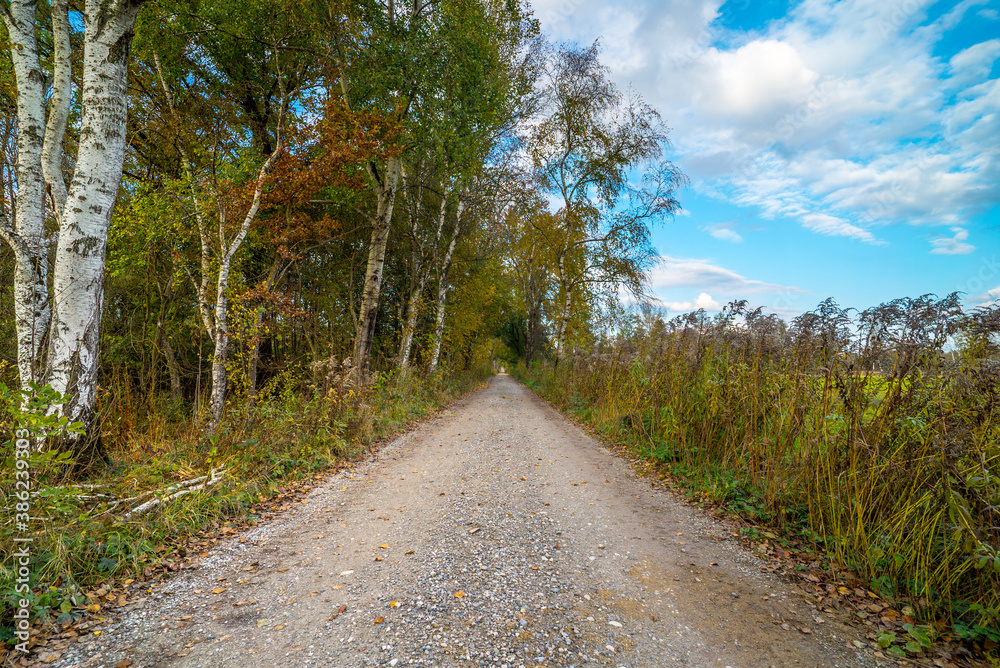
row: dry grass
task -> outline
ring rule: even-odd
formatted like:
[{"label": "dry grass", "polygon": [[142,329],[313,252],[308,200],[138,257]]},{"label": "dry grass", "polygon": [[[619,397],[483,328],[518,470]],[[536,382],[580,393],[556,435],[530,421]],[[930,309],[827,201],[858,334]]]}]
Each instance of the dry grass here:
[{"label": "dry grass", "polygon": [[1000,476],[992,474],[1000,462],[1000,363],[996,344],[1000,311],[997,307],[964,314],[955,296],[940,300],[929,297],[900,300],[860,313],[848,312],[829,300],[789,325],[734,302],[716,319],[699,312],[666,322],[650,315],[635,320],[619,337],[554,368],[540,368],[526,374],[552,401],[576,411],[611,437],[627,441],[644,455],[712,488],[714,497],[763,522],[808,536],[830,555],[868,581],[887,599],[907,602],[938,632],[989,646],[1000,640]]}]

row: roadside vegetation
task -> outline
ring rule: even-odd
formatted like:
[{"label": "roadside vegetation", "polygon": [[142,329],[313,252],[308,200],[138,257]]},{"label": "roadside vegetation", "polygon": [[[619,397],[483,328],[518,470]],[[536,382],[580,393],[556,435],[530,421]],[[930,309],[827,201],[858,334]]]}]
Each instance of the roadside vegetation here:
[{"label": "roadside vegetation", "polygon": [[[519,368],[520,377],[558,406],[573,413],[611,442],[622,443],[683,485],[694,499],[719,505],[753,525],[749,535],[766,544],[759,531],[777,531],[822,557],[827,575],[860,581],[878,597],[858,611],[881,647],[901,657],[924,655],[935,639],[954,639],[978,651],[993,651],[1000,638],[1000,484],[996,470],[1000,462],[1000,362],[996,337],[1000,329],[1000,307],[961,311],[958,295],[898,300],[858,313],[828,300],[789,323],[736,301],[715,317],[701,311],[667,320],[650,311],[633,319],[616,336],[593,342],[558,364]],[[835,600],[845,593],[817,586],[820,600]]]},{"label": "roadside vegetation", "polygon": [[[34,454],[31,460],[38,484],[31,511],[42,530],[34,532],[31,548],[32,591],[29,597],[34,615],[34,641],[41,642],[51,630],[68,627],[108,607],[125,602],[123,585],[190,567],[217,539],[262,521],[332,470],[343,467],[467,391],[480,385],[488,376],[481,366],[479,370],[436,376],[384,375],[364,387],[334,377],[318,386],[302,386],[302,379],[288,374],[262,389],[254,408],[227,414],[215,434],[206,439],[202,422],[174,409],[128,402],[128,392],[123,387],[102,413],[108,428],[104,446],[113,464],[83,479],[67,474],[73,467],[67,453],[50,450]],[[8,414],[2,426],[12,429],[13,421],[40,436],[65,427],[45,412],[59,397],[43,389],[29,397],[3,396]],[[7,615],[16,607],[16,562],[9,560],[0,565]],[[7,456],[0,487],[13,490],[14,457]],[[18,533],[10,520],[0,526],[0,541],[7,546]],[[13,638],[8,628],[4,641]]]},{"label": "roadside vegetation", "polygon": [[[121,599],[120,583],[186,567],[218,536],[255,523],[314,476],[346,464],[506,366],[559,405],[685,484],[692,495],[727,508],[767,532],[803,543],[827,571],[847,573],[879,600],[861,613],[879,646],[899,656],[927,655],[936,640],[949,637],[988,654],[1000,643],[1000,490],[996,412],[1000,409],[1000,308],[962,312],[958,297],[903,299],[857,314],[828,301],[789,324],[736,302],[714,317],[701,312],[667,320],[649,310],[630,316],[625,305],[648,298],[647,272],[659,261],[651,230],[676,215],[686,178],[671,161],[667,122],[637,94],[617,88],[594,45],[547,44],[527,2],[484,0],[173,1],[83,2],[10,0],[0,4],[0,422],[4,445],[0,495],[17,493],[16,429],[30,431],[31,521],[21,525],[9,507],[0,517],[0,641],[14,645],[13,613],[26,595],[35,627],[71,625]],[[14,540],[32,538],[29,592],[17,591]],[[832,602],[843,595],[831,580],[818,595]]]},{"label": "roadside vegetation", "polygon": [[[25,493],[31,520],[22,522],[10,506],[0,518],[0,640],[15,646],[13,612],[27,599],[33,626],[65,629],[123,599],[121,583],[191,566],[214,538],[255,522],[314,476],[343,465],[522,356],[543,356],[548,341],[542,316],[555,322],[556,350],[565,350],[575,333],[619,310],[618,295],[642,293],[645,271],[655,259],[649,229],[674,214],[684,177],[669,160],[668,128],[653,107],[614,86],[597,45],[548,44],[527,3],[475,0],[234,2],[230,0],[88,3],[10,1],[0,11],[0,423],[5,446],[0,494]],[[18,590],[15,541],[31,538],[28,591]],[[15,433],[28,429],[31,456],[19,458]],[[16,476],[24,461],[30,462],[30,491]],[[547,205],[554,197],[567,202],[558,212]]]}]

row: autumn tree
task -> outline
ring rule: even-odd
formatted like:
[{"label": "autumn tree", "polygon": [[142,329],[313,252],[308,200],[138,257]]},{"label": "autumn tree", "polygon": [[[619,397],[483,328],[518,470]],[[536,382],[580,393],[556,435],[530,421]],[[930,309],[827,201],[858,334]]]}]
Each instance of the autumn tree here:
[{"label": "autumn tree", "polygon": [[[343,5],[327,3],[324,27],[327,58],[344,104],[351,110],[380,109],[395,122],[406,127],[407,148],[425,147],[435,143],[426,139],[450,117],[457,126],[463,122],[446,110],[450,106],[468,110],[474,83],[479,82],[479,102],[489,101],[497,118],[510,112],[503,107],[511,89],[509,59],[538,28],[529,20],[526,8],[517,2],[438,0],[415,0],[403,4],[367,1]],[[373,160],[364,163],[374,201],[368,215],[371,231],[354,352],[356,367],[364,371],[370,362],[395,204],[407,154],[381,161]],[[497,121],[487,115],[479,120],[486,126]],[[478,142],[480,137],[461,133],[462,139]]]},{"label": "autumn tree", "polygon": [[686,181],[680,171],[665,158],[669,134],[658,113],[634,93],[623,94],[611,81],[609,71],[599,60],[599,44],[587,47],[564,45],[548,53],[542,81],[545,115],[532,132],[529,151],[540,189],[557,200],[556,223],[541,233],[552,252],[553,272],[557,282],[559,306],[554,314],[556,361],[562,356],[577,297],[585,287],[614,296],[620,288],[641,297],[647,268],[655,256],[650,241],[650,226],[680,210],[675,191]]},{"label": "autumn tree", "polygon": [[[249,11],[218,3],[179,2],[176,6],[162,5],[157,9],[165,13],[143,25],[142,54],[149,72],[149,98],[161,109],[179,157],[180,175],[188,190],[185,204],[192,216],[200,250],[195,271],[187,271],[196,294],[201,321],[213,347],[211,370],[211,405],[207,429],[212,432],[222,416],[228,379],[227,370],[230,347],[230,281],[234,260],[261,211],[271,169],[284,151],[291,104],[301,87],[308,68],[302,55],[294,50],[296,35],[276,6],[251,7]],[[225,102],[239,92],[244,123],[235,123]],[[242,127],[251,128],[252,146],[244,145]]]}]

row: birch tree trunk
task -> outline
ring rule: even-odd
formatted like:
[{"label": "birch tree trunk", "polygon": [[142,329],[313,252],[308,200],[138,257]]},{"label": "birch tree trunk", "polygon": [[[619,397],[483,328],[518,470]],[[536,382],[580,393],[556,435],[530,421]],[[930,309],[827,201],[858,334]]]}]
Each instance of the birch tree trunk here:
[{"label": "birch tree trunk", "polygon": [[571,314],[572,294],[573,285],[567,278],[566,257],[570,247],[570,238],[568,232],[558,260],[558,277],[564,300],[560,315],[555,344],[555,360],[554,365],[558,366],[563,354],[567,330]]},{"label": "birch tree trunk", "polygon": [[124,157],[127,102],[127,66],[133,34],[132,29],[142,1],[124,0],[112,3],[90,0],[86,4],[83,64],[82,113],[80,140],[73,177],[69,187],[64,208],[58,214],[60,229],[53,270],[53,294],[46,377],[52,388],[68,396],[59,410],[63,417],[85,424],[85,435],[73,439],[78,464],[85,465],[87,456],[94,455],[103,459],[95,417],[100,326],[104,295],[105,259],[109,224],[120,182]]},{"label": "birch tree trunk", "polygon": [[564,355],[564,351],[568,327],[569,322],[571,318],[572,291],[569,285],[564,286],[564,301],[561,311],[556,342],[556,354],[555,365],[557,366]]},{"label": "birch tree trunk", "polygon": [[[19,376],[22,387],[28,389],[31,382],[42,382],[43,346],[51,318],[48,289],[49,267],[48,251],[50,244],[44,233],[45,215],[45,170],[42,163],[46,138],[52,136],[45,124],[45,75],[40,64],[36,31],[37,0],[13,0],[9,6],[0,5],[0,11],[10,39],[10,51],[17,87],[16,107],[17,115],[17,187],[13,219],[0,224],[0,234],[12,249],[15,265],[13,290]],[[53,127],[58,124],[62,107],[68,109],[69,91],[61,89],[69,85],[66,74],[70,71],[67,3],[57,1],[52,3],[54,60],[53,89]],[[66,192],[60,172],[56,191]],[[61,116],[64,129],[66,111]]]},{"label": "birch tree trunk", "polygon": [[435,371],[439,362],[443,338],[446,302],[448,287],[448,275],[452,262],[453,254],[460,236],[463,215],[465,210],[465,202],[460,197],[457,209],[454,231],[442,261],[439,273],[436,308],[435,326],[433,338],[431,359],[428,368],[430,374]]},{"label": "birch tree trunk", "polygon": [[[401,370],[405,370],[408,366],[421,300],[431,268],[421,253],[419,263],[414,261],[414,270],[417,275],[411,284],[411,290],[409,295],[407,317],[404,325],[398,360],[398,365]],[[447,212],[447,189],[442,197],[434,242],[434,255],[436,256]],[[416,236],[416,222],[414,222],[414,236]]]},{"label": "birch tree trunk", "polygon": [[377,184],[377,206],[373,227],[361,304],[355,347],[354,363],[360,375],[364,375],[369,366],[377,316],[386,252],[391,225],[392,213],[400,176],[400,161],[393,157],[388,162],[385,173],[381,179],[373,179]]},{"label": "birch tree trunk", "polygon": [[[240,248],[256,218],[262,202],[265,181],[276,158],[284,149],[284,121],[292,91],[286,90],[280,66],[277,71],[278,85],[280,91],[279,110],[276,125],[276,144],[273,151],[266,158],[257,175],[251,204],[233,238],[227,239],[228,222],[224,207],[220,207],[218,227],[218,250],[214,253],[208,227],[208,222],[197,193],[191,161],[180,132],[180,120],[173,103],[172,94],[164,76],[164,71],[158,54],[154,52],[154,61],[159,81],[165,95],[180,149],[185,176],[188,181],[198,229],[201,252],[201,280],[191,280],[197,294],[199,311],[206,331],[214,345],[211,373],[211,410],[207,425],[207,433],[213,434],[222,418],[228,379],[226,367],[229,351],[228,288],[233,258]],[[218,272],[215,283],[215,302],[213,308],[210,298],[212,255],[218,256]],[[216,192],[216,198],[222,198],[221,193]]]},{"label": "birch tree trunk", "polygon": [[226,367],[229,349],[228,290],[232,259],[241,246],[255,220],[261,204],[265,181],[276,158],[284,148],[284,137],[282,131],[282,117],[288,100],[283,94],[278,122],[278,138],[275,150],[266,160],[258,172],[252,203],[235,237],[227,245],[225,237],[225,218],[220,219],[219,232],[220,246],[224,251],[219,259],[219,271],[216,283],[216,299],[214,313],[214,350],[212,367],[211,412],[208,425],[208,433],[214,433],[222,417],[227,383],[227,374]]},{"label": "birch tree trunk", "polygon": [[[49,6],[53,39],[51,89],[46,124],[46,75],[41,68],[36,34],[37,0],[14,0],[0,5],[0,13],[8,32],[17,87],[18,145],[17,177],[18,182],[13,225],[0,225],[0,234],[12,247],[16,263],[14,289],[19,371],[23,387],[32,382],[47,382],[66,397],[65,403],[52,409],[71,420],[84,423],[85,435],[67,437],[68,444],[74,451],[78,465],[87,466],[90,455],[101,457],[95,414],[99,338],[108,225],[120,182],[125,143],[126,81],[133,26],[143,0],[87,0],[84,11],[82,118],[73,178],[68,190],[63,175],[63,142],[70,108],[72,59],[68,0],[52,0]],[[50,293],[48,253],[52,242],[45,237],[46,196],[59,230]]]}]

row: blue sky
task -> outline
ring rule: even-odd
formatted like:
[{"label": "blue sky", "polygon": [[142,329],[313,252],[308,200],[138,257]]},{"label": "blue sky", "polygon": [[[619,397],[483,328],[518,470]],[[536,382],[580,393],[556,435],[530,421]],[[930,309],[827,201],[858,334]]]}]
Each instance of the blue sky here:
[{"label": "blue sky", "polygon": [[1000,1],[833,0],[536,0],[532,3],[545,31],[555,40],[588,43],[601,38],[605,60],[621,88],[631,87],[656,107],[672,129],[673,159],[693,182],[680,196],[685,213],[655,231],[654,239],[662,261],[651,277],[654,291],[671,310],[714,309],[734,298],[745,298],[789,318],[832,296],[843,305],[862,309],[897,297],[963,291],[970,307],[1000,297]]}]

